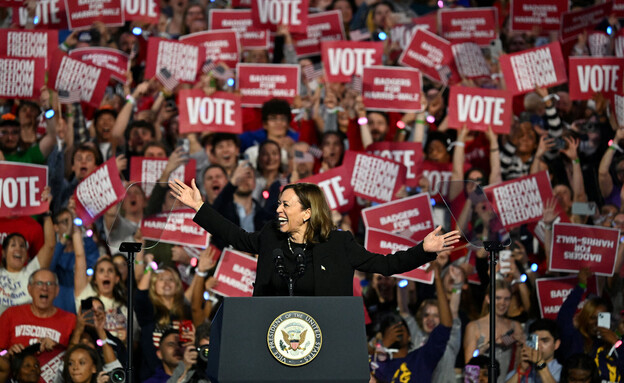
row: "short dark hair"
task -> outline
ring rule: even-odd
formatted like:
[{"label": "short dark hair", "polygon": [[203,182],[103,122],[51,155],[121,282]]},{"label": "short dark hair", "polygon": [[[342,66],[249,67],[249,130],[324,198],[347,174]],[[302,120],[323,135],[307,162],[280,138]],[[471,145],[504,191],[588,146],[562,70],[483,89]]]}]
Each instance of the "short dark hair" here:
[{"label": "short dark hair", "polygon": [[116,119],[117,117],[117,113],[114,109],[110,108],[103,108],[95,111],[94,115],[93,124],[95,125],[100,117],[106,114],[110,114],[111,115]]},{"label": "short dark hair", "polygon": [[267,101],[262,105],[261,112],[262,118],[262,122],[267,122],[269,115],[283,115],[290,121],[292,117],[291,110],[290,106],[288,102],[282,99],[273,98]]},{"label": "short dark hair", "polygon": [[161,349],[162,343],[165,339],[167,337],[173,334],[177,335],[178,333],[179,335],[179,331],[173,328],[174,327],[170,327],[164,331],[161,336],[159,341],[158,348],[159,349]]},{"label": "short dark hair", "polygon": [[578,353],[571,356],[564,362],[563,367],[561,371],[560,382],[567,382],[568,380],[570,370],[574,369],[578,369],[590,372],[591,383],[597,383],[601,382],[600,374],[597,366],[592,357],[588,355],[582,353]]},{"label": "short dark hair", "polygon": [[147,142],[144,146],[144,148],[143,155],[147,149],[151,147],[157,147],[163,149],[164,152],[168,155],[169,155],[167,148],[162,142],[155,140],[154,140]]},{"label": "short dark hair", "polygon": [[149,130],[153,137],[155,137],[155,130],[154,125],[144,120],[134,120],[129,126],[127,130],[129,136],[130,132],[134,129],[137,128],[141,128]]},{"label": "short dark hair", "polygon": [[71,163],[73,166],[75,154],[80,151],[84,151],[92,153],[95,157],[96,164],[97,166],[101,165],[104,161],[103,162],[103,157],[99,149],[93,143],[85,142],[75,147],[72,153],[71,158]]},{"label": "short dark hair", "polygon": [[195,334],[195,338],[196,346],[199,346],[199,341],[203,339],[210,339],[211,325],[210,321],[206,321],[199,325],[196,329]]},{"label": "short dark hair", "polygon": [[548,331],[555,340],[561,339],[560,338],[558,327],[556,322],[552,320],[544,318],[540,318],[530,324],[529,329],[529,334],[533,333],[537,331]]},{"label": "short dark hair", "polygon": [[203,171],[202,176],[202,180],[204,177],[208,170],[215,168],[219,169],[223,172],[227,179],[228,177],[227,172],[224,167],[218,164],[211,164]]},{"label": "short dark hair", "polygon": [[223,141],[227,141],[229,140],[233,141],[236,146],[236,147],[240,148],[240,141],[237,135],[232,133],[214,133],[211,137],[212,148],[211,151],[214,155],[214,149],[217,145],[219,143]]}]

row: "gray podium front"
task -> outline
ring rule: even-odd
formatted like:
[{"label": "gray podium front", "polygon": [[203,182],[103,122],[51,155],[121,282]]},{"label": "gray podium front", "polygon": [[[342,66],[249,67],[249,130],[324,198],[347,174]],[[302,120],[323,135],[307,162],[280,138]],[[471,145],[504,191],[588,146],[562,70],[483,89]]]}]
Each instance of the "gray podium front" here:
[{"label": "gray podium front", "polygon": [[251,298],[226,298],[212,322],[210,345],[206,374],[212,382],[222,383],[237,382],[370,382],[362,297],[255,297]]}]

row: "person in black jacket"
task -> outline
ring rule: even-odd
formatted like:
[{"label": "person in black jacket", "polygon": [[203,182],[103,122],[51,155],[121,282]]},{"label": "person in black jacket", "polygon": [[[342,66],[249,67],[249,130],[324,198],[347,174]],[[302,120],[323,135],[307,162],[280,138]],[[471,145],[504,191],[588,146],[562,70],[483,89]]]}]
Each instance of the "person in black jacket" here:
[{"label": "person in black jacket", "polygon": [[[238,250],[258,255],[254,296],[296,295],[301,296],[353,296],[353,270],[391,275],[409,271],[435,259],[436,252],[451,249],[453,244],[458,242],[460,237],[458,230],[441,235],[441,226],[429,233],[421,243],[412,248],[389,255],[376,254],[368,251],[358,244],[350,232],[334,230],[330,210],[322,191],[317,185],[306,183],[291,184],[284,187],[276,211],[279,218],[268,223],[259,231],[249,233],[221,216],[208,204],[204,204],[194,179],[190,187],[177,179],[169,184],[173,195],[181,202],[197,211],[193,220],[213,235],[230,244]],[[292,283],[286,283],[290,279],[296,279],[296,285],[291,291]]]}]

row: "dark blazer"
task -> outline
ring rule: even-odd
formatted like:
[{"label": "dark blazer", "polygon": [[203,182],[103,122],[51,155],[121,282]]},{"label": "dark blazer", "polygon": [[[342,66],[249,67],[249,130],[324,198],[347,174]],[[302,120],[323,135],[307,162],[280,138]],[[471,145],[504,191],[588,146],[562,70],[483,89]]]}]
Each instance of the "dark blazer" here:
[{"label": "dark blazer", "polygon": [[[435,259],[437,254],[424,251],[422,243],[405,251],[398,251],[394,254],[385,255],[369,252],[357,243],[350,232],[333,230],[327,241],[314,244],[312,248],[312,258],[314,278],[314,296],[352,296],[354,270],[382,274],[387,276],[405,272],[416,268]],[[194,221],[213,235],[220,238],[238,250],[258,255],[258,261],[253,296],[275,295],[276,287],[270,282],[275,272],[273,251],[278,248],[288,252],[287,235],[278,230],[275,220],[268,223],[258,232],[248,233],[219,214],[205,202],[195,216]]]}]

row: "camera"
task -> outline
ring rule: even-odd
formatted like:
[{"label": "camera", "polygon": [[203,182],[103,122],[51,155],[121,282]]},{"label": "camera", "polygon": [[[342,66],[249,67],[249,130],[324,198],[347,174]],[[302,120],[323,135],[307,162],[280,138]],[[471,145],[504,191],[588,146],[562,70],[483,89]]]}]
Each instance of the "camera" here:
[{"label": "camera", "polygon": [[196,348],[196,349],[198,353],[198,358],[203,362],[207,362],[209,353],[209,345],[203,345]]},{"label": "camera", "polygon": [[126,380],[126,374],[124,369],[122,368],[116,368],[112,370],[107,374],[109,376],[110,380],[111,383],[124,383]]}]

